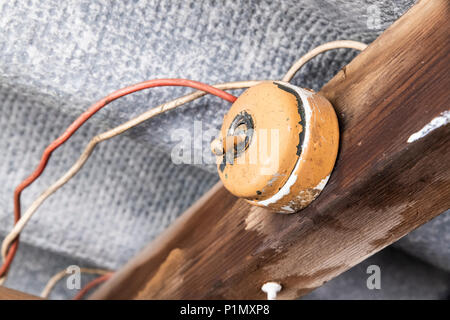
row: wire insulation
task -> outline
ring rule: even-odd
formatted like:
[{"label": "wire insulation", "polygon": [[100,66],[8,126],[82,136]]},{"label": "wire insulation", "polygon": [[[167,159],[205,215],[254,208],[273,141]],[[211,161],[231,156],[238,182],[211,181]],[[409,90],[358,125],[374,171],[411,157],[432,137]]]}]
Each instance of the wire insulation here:
[{"label": "wire insulation", "polygon": [[[190,94],[163,104],[146,112],[131,120],[108,131],[94,137],[88,144],[79,158],[69,170],[39,196],[30,206],[26,211],[21,219],[16,223],[11,231],[5,238],[2,244],[1,252],[3,259],[9,254],[8,249],[13,241],[17,238],[34,213],[44,201],[72,178],[84,165],[98,143],[112,138],[126,131],[155,116],[194,100],[203,96],[207,93],[203,91],[197,91]],[[262,81],[243,81],[241,82],[235,82],[220,84],[213,87],[224,90],[245,88],[259,83]]]},{"label": "wire insulation", "polygon": [[[146,81],[127,87],[118,90],[110,94],[94,104],[86,111],[79,116],[67,129],[62,135],[55,140],[45,149],[38,165],[31,175],[30,175],[21,183],[16,188],[14,194],[14,223],[17,224],[21,217],[21,210],[20,199],[22,191],[28,187],[32,183],[42,174],[53,152],[69,139],[81,126],[97,112],[111,102],[119,98],[134,92],[154,87],[171,86],[180,86],[189,87],[210,93],[232,103],[238,98],[224,91],[203,83],[196,81],[184,79],[156,79]],[[19,237],[17,236],[8,251],[4,256],[4,262],[0,269],[0,285],[4,281],[3,279],[11,264],[17,251],[19,242]]]},{"label": "wire insulation", "polygon": [[114,274],[111,272],[106,274],[105,274],[95,279],[90,282],[79,291],[77,295],[72,299],[74,300],[80,300],[92,289],[102,283],[108,280]]},{"label": "wire insulation", "polygon": [[[67,273],[67,269],[64,269],[59,272],[50,278],[45,287],[41,293],[40,297],[47,299],[49,296],[51,292],[57,283],[70,274]],[[87,268],[80,268],[80,272],[90,274],[95,274],[104,275],[112,272],[108,270],[99,269]]]},{"label": "wire insulation", "polygon": [[290,82],[296,73],[300,70],[303,65],[318,55],[324,52],[335,49],[347,48],[362,51],[367,48],[367,45],[361,42],[354,41],[350,40],[336,40],[338,41],[333,41],[320,45],[307,53],[294,63],[282,79],[281,81]]}]

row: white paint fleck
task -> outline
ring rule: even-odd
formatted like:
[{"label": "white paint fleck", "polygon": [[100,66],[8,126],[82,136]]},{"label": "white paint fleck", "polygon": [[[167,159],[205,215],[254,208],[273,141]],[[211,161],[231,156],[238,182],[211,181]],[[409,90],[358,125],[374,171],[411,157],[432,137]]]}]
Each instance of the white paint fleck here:
[{"label": "white paint fleck", "polygon": [[[303,146],[305,150],[309,144],[310,136],[310,131],[308,127],[309,125],[312,113],[311,107],[308,98],[312,96],[313,93],[304,89],[294,86],[288,83],[282,82],[282,84],[294,90],[299,94],[302,101],[305,113],[305,128],[302,129],[306,131],[305,132]],[[298,177],[296,173],[299,166],[302,161],[305,161],[302,154],[297,161],[295,166],[291,174],[286,182],[278,192],[271,197],[265,200],[257,201],[258,204],[265,206],[275,203],[290,193],[291,188],[297,180]]]},{"label": "white paint fleck", "polygon": [[450,111],[445,111],[440,114],[440,116],[436,117],[433,119],[420,130],[413,134],[408,138],[407,143],[411,143],[420,139],[424,137],[436,129],[449,123],[450,121]]},{"label": "white paint fleck", "polygon": [[260,205],[267,206],[271,204],[275,203],[282,198],[290,193],[290,189],[292,185],[296,182],[297,178],[297,175],[293,173],[297,170],[297,169],[301,161],[297,161],[292,174],[291,174],[286,182],[278,192],[271,197],[267,199],[256,202],[260,204]]},{"label": "white paint fleck", "polygon": [[330,175],[328,175],[328,176],[321,180],[318,185],[313,189],[316,189],[322,191],[325,186],[327,183],[329,179]]},{"label": "white paint fleck", "polygon": [[284,206],[280,208],[283,210],[291,213],[295,212],[295,210],[289,206]]}]

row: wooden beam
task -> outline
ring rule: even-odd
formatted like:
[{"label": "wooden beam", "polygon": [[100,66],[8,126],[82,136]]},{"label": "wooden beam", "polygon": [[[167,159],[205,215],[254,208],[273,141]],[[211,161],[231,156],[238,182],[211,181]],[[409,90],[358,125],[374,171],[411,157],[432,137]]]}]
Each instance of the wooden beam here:
[{"label": "wooden beam", "polygon": [[0,300],[40,300],[41,298],[18,291],[1,286],[0,287]]},{"label": "wooden beam", "polygon": [[165,233],[122,269],[92,296],[96,299],[263,299],[265,295],[260,288],[267,281],[278,281],[283,287],[278,298],[291,299],[304,295],[382,249],[450,207],[450,126],[441,126],[409,144],[408,139],[448,110],[450,81],[449,9],[450,3],[446,0],[434,0],[419,2],[331,80],[321,91],[335,106],[340,120],[341,144],[337,163],[328,185],[320,196],[306,209],[296,214],[288,215],[275,214],[249,204],[232,196],[220,184],[215,187],[171,226]]}]

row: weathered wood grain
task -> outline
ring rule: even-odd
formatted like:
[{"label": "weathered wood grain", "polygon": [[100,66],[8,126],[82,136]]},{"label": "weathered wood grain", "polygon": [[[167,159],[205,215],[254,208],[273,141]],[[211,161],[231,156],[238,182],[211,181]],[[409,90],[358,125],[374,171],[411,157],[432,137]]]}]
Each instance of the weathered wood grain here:
[{"label": "weathered wood grain", "polygon": [[113,298],[158,299],[257,299],[266,297],[260,288],[266,281],[278,281],[284,286],[278,298],[295,299],[319,286],[400,238],[450,207],[450,126],[442,126],[414,142],[408,143],[408,138],[449,108],[450,66],[449,30],[448,26],[450,2],[443,0],[423,1],[419,2],[331,80],[321,91],[335,106],[340,121],[341,144],[336,167],[327,186],[317,200],[300,213],[289,215],[274,214],[235,198],[219,184],[190,209],[165,233],[122,269],[92,296],[97,299]]},{"label": "weathered wood grain", "polygon": [[0,287],[0,300],[37,300],[41,299],[41,298],[31,295],[18,291],[1,286]]}]

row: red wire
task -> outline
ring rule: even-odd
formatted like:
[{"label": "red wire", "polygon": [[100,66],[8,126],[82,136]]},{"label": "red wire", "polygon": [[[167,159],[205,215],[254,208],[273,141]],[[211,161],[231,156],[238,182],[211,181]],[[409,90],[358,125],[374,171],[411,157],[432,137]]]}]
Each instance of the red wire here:
[{"label": "red wire", "polygon": [[[21,214],[20,198],[22,191],[37,179],[41,175],[44,170],[53,151],[54,151],[71,137],[88,119],[105,106],[111,102],[119,98],[134,92],[153,87],[170,86],[179,86],[190,87],[199,90],[204,91],[217,96],[232,103],[238,98],[224,91],[203,83],[191,80],[183,79],[156,79],[146,81],[117,90],[94,104],[86,111],[77,118],[67,129],[64,133],[50,144],[44,151],[40,162],[35,171],[16,187],[14,194],[14,225],[19,221]],[[9,249],[7,256],[3,264],[0,268],[0,277],[5,275],[11,264],[17,251],[19,242],[19,237],[17,237]]]},{"label": "red wire", "polygon": [[85,286],[74,296],[73,300],[81,300],[91,289],[104,282],[108,280],[113,274],[112,272],[103,275],[97,278],[96,278],[90,282]]}]

